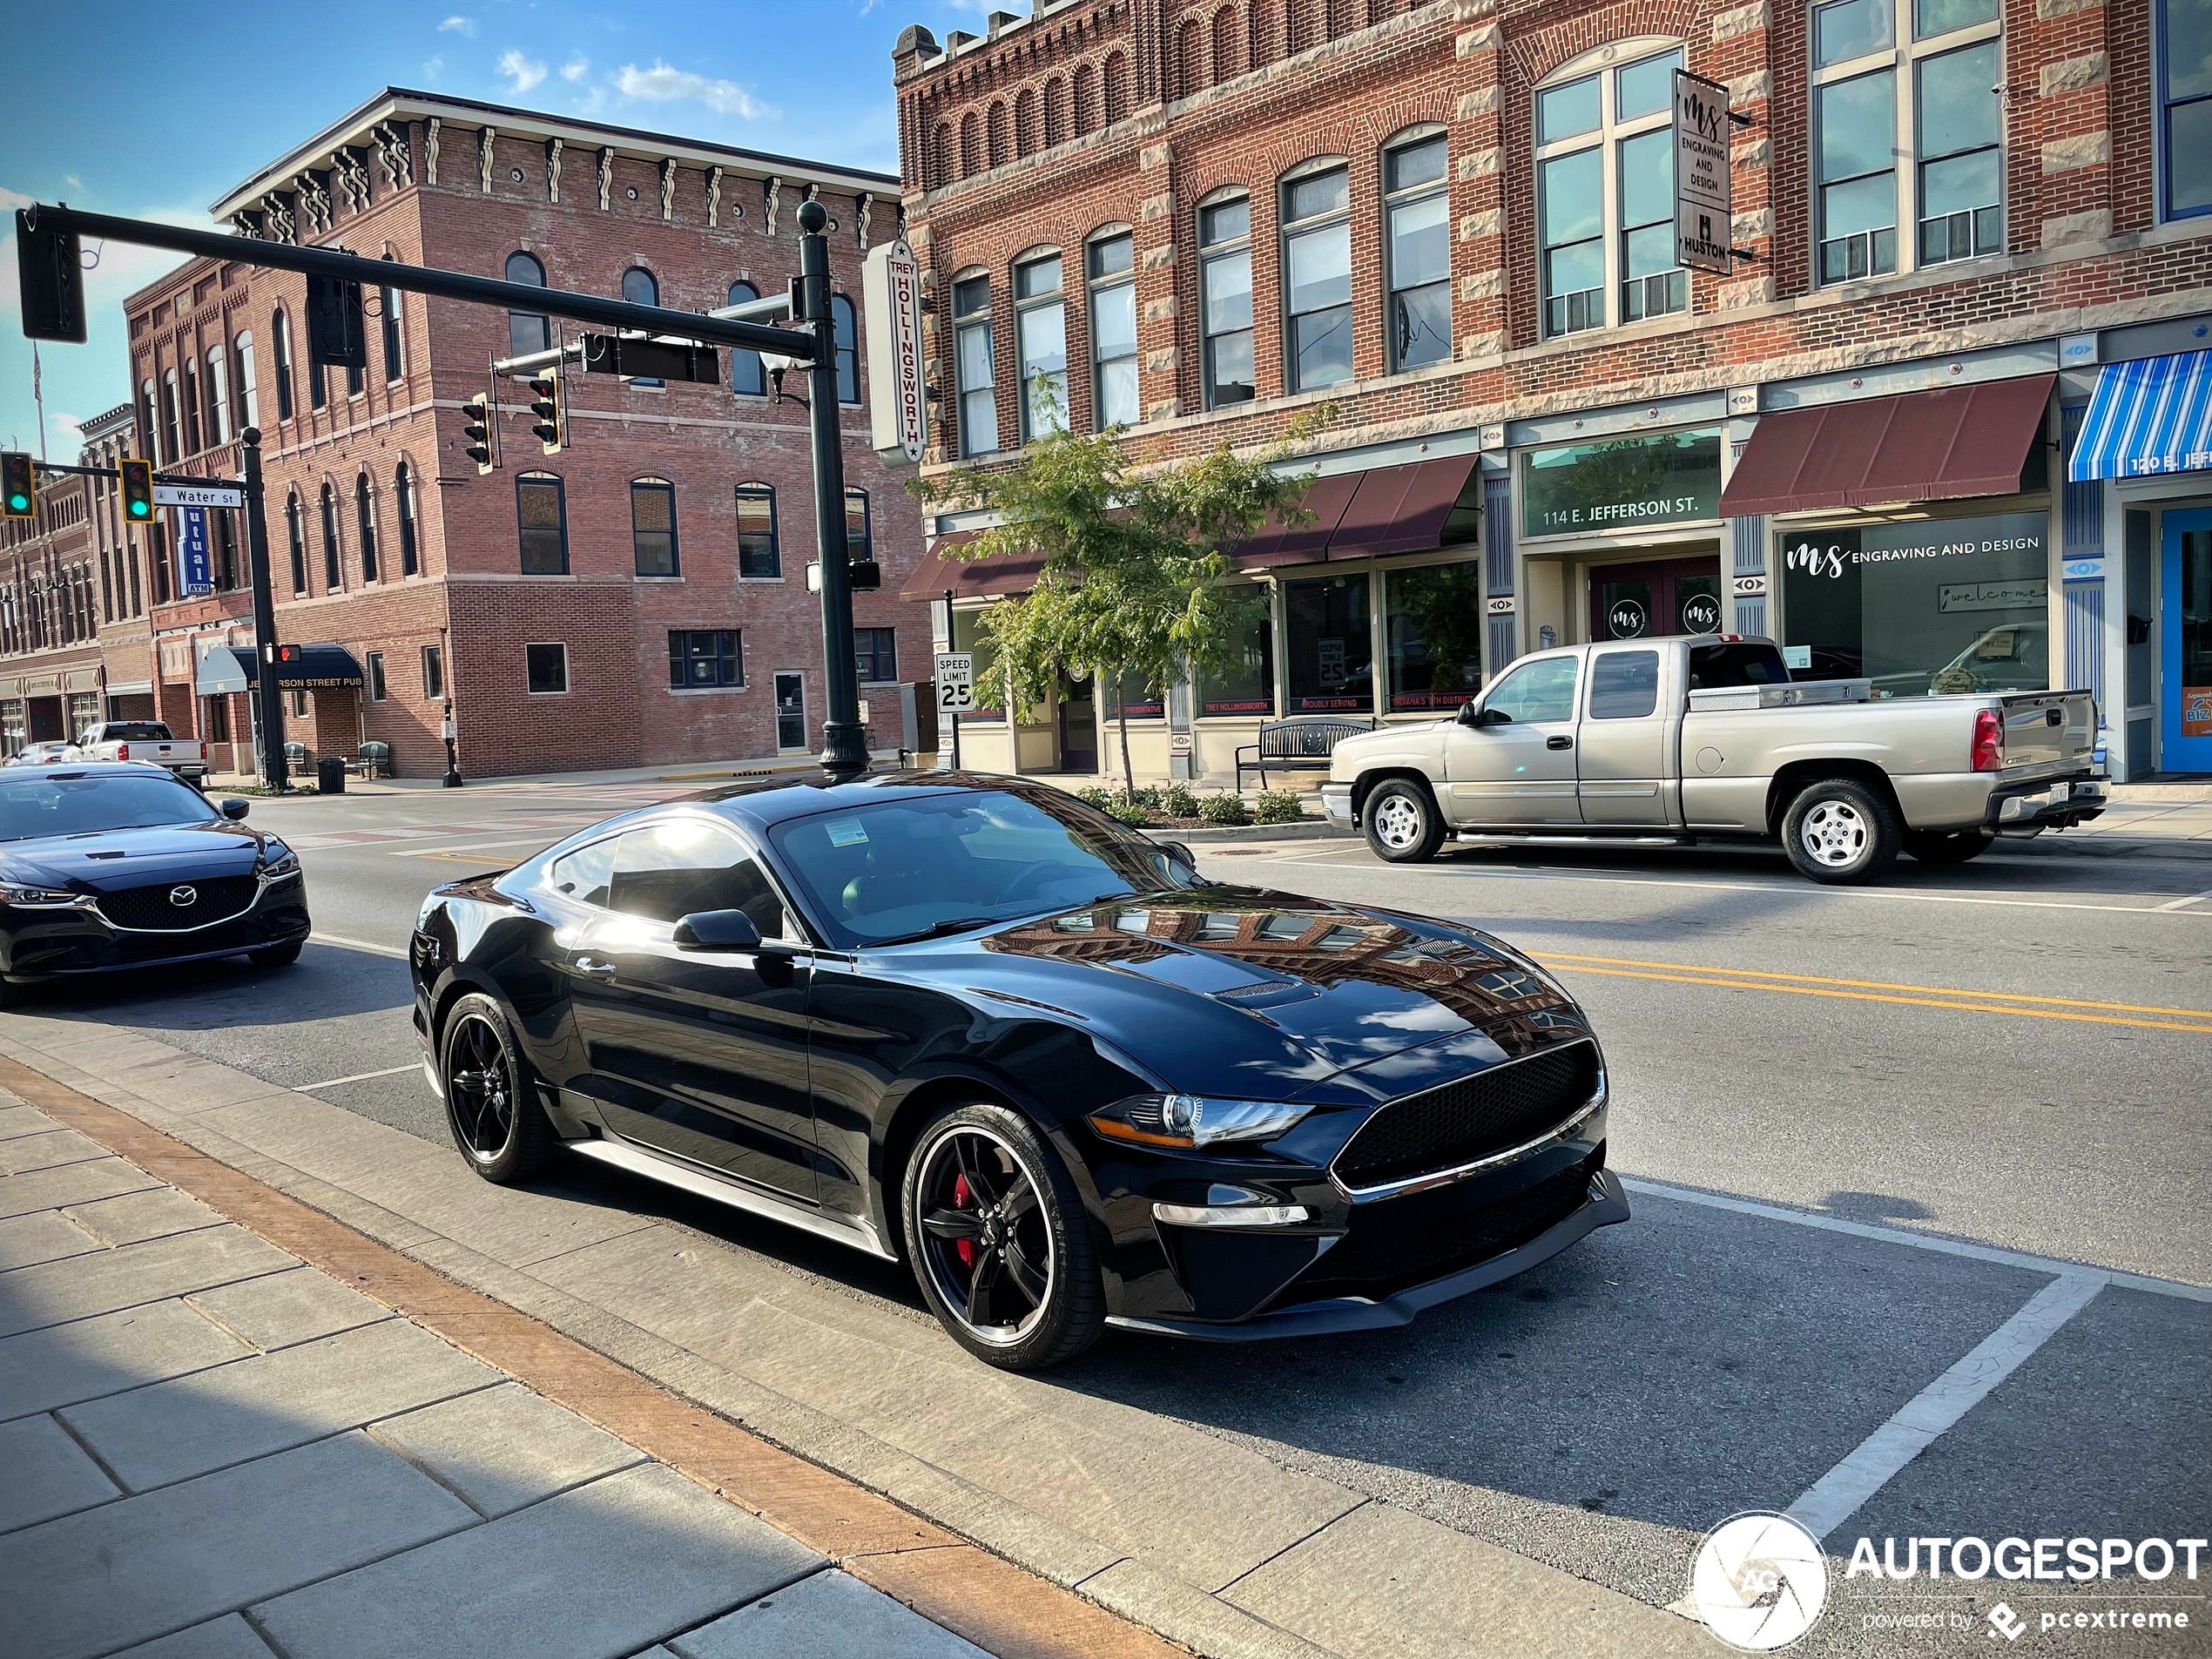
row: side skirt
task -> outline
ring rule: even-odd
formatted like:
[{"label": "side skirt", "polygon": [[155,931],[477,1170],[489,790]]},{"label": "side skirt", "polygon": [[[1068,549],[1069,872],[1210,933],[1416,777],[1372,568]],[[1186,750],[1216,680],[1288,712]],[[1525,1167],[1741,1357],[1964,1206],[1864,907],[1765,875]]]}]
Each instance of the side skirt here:
[{"label": "side skirt", "polygon": [[838,1217],[697,1170],[622,1140],[608,1138],[587,1138],[563,1143],[568,1151],[682,1190],[697,1196],[842,1244],[883,1260],[897,1261],[896,1254],[885,1247],[872,1224],[864,1220]]}]

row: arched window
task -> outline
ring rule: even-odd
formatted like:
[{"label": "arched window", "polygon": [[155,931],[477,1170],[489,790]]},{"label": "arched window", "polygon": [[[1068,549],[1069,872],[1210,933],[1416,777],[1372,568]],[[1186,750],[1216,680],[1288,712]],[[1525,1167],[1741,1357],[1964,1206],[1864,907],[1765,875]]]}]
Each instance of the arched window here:
[{"label": "arched window", "polygon": [[1065,80],[1055,78],[1048,82],[1044,89],[1042,103],[1042,144],[1049,148],[1062,142],[1069,137],[1067,91]]},{"label": "arched window", "polygon": [[1202,366],[1205,408],[1215,408],[1250,401],[1255,396],[1255,378],[1250,199],[1241,192],[1227,191],[1200,203],[1197,216],[1200,262]]},{"label": "arched window", "polygon": [[341,557],[337,502],[334,487],[327,482],[321,486],[320,501],[326,583],[326,592],[334,594],[341,590]]},{"label": "arched window", "polygon": [[[387,285],[381,291],[381,330],[385,376],[388,384],[401,380],[404,373],[402,342],[403,327],[403,312],[401,291]],[[388,254],[384,258],[390,261],[394,256]]]},{"label": "arched window", "polygon": [[981,125],[975,113],[972,110],[963,116],[961,127],[961,177],[972,177],[982,171],[982,159]]},{"label": "arched window", "polygon": [[959,453],[965,458],[995,452],[999,448],[994,341],[988,273],[974,270],[955,277],[952,288],[958,418]]},{"label": "arched window", "polygon": [[294,413],[292,346],[287,314],[280,308],[273,314],[272,330],[273,359],[273,367],[278,420],[281,421],[291,420]]},{"label": "arched window", "polygon": [[[1536,93],[1535,166],[1543,334],[1548,337],[1684,310],[1688,300],[1687,273],[1676,266],[1673,195],[1672,72],[1683,64],[1683,47],[1671,44],[1656,52],[1621,52],[1632,61],[1555,77]],[[1886,165],[1892,140],[1884,126],[1880,151]],[[1609,316],[1608,291],[1617,298],[1618,315]]]},{"label": "arched window", "polygon": [[567,575],[569,570],[563,482],[557,475],[529,471],[517,475],[517,516],[521,569],[524,574]]},{"label": "arched window", "polygon": [[1077,66],[1073,78],[1073,129],[1076,136],[1083,136],[1098,129],[1100,124],[1096,73],[1089,64]]},{"label": "arched window", "polygon": [[1420,130],[1392,141],[1383,157],[1386,316],[1390,368],[1399,370],[1446,361],[1452,354],[1451,237],[1447,174],[1447,137],[1440,128]]},{"label": "arched window", "polygon": [[359,543],[363,582],[378,581],[377,547],[373,494],[368,475],[364,471],[357,475],[355,490]]},{"label": "arched window", "polygon": [[223,591],[233,590],[240,585],[239,577],[239,539],[235,516],[227,510],[211,513],[214,539],[212,582],[216,590]]},{"label": "arched window", "polygon": [[1343,159],[1307,162],[1285,180],[1280,190],[1280,221],[1283,227],[1283,296],[1285,341],[1285,391],[1302,391],[1338,383],[1352,377],[1353,331],[1348,210],[1348,171]]},{"label": "arched window", "polygon": [[[550,319],[543,314],[509,312],[509,354],[518,356],[549,349],[551,344]],[[544,288],[546,277],[543,264],[529,253],[517,250],[508,256],[503,268],[506,281]]]},{"label": "arched window", "polygon": [[403,577],[419,574],[420,567],[414,482],[408,464],[402,460],[395,469],[394,482],[395,511],[399,537]]},{"label": "arched window", "polygon": [[864,489],[849,487],[846,491],[846,523],[848,558],[853,562],[873,559],[872,525],[868,493]]},{"label": "arched window", "polygon": [[840,403],[857,404],[860,401],[860,378],[855,314],[852,301],[842,294],[833,294],[830,300],[835,341],[838,396]]},{"label": "arched window", "polygon": [[1177,32],[1176,57],[1177,96],[1188,98],[1204,85],[1203,70],[1203,32],[1201,24],[1196,17],[1184,20]]},{"label": "arched window", "polygon": [[228,380],[223,347],[218,344],[209,347],[206,356],[206,383],[207,407],[207,441],[211,447],[227,443],[231,435],[229,425],[230,410],[227,386]]},{"label": "arched window", "polygon": [[295,595],[304,595],[307,588],[307,559],[303,507],[296,491],[287,495],[286,509],[286,521],[291,565],[292,588]]},{"label": "arched window", "polygon": [[[733,348],[731,353],[732,390],[739,395],[759,396],[766,395],[765,369],[757,351]],[[740,280],[730,284],[726,303],[734,306],[759,298],[754,285],[749,281]]]},{"label": "arched window", "polygon": [[772,487],[762,483],[745,483],[736,486],[735,499],[738,549],[738,573],[740,578],[766,579],[780,577],[780,564],[775,492]]},{"label": "arched window", "polygon": [[182,453],[187,455],[196,454],[202,448],[200,391],[196,360],[187,357],[182,363],[179,400],[181,410],[184,445]]},{"label": "arched window", "polygon": [[1130,78],[1129,61],[1125,53],[1116,51],[1107,57],[1103,73],[1104,119],[1109,126],[1125,119],[1130,114]]},{"label": "arched window", "polygon": [[327,371],[323,366],[315,361],[311,349],[307,368],[307,376],[311,407],[319,409],[326,407],[327,396]]},{"label": "arched window", "polygon": [[1244,66],[1239,60],[1237,37],[1238,19],[1233,8],[1225,6],[1216,14],[1212,26],[1212,82],[1218,85],[1234,78],[1241,72]]},{"label": "arched window", "polygon": [[1092,358],[1091,389],[1093,428],[1102,432],[1116,426],[1136,425],[1140,418],[1133,231],[1122,226],[1096,233],[1085,248]]},{"label": "arched window", "polygon": [[1014,111],[1015,135],[1015,151],[1017,157],[1026,157],[1035,152],[1039,146],[1037,97],[1033,90],[1024,89],[1016,97]]},{"label": "arched window", "polygon": [[1052,432],[1067,430],[1069,414],[1062,263],[1060,253],[1048,252],[1026,259],[1013,267],[1022,441],[1025,443]]},{"label": "arched window", "polygon": [[1003,99],[991,104],[988,114],[987,132],[988,152],[988,165],[994,168],[1003,165],[1009,157],[1009,135],[1008,110]]},{"label": "arched window", "polygon": [[240,428],[259,428],[258,388],[255,372],[253,336],[250,332],[241,331],[233,341],[233,361],[237,387],[237,408]]},{"label": "arched window", "polygon": [[[651,271],[642,266],[631,266],[623,273],[620,287],[621,299],[631,304],[655,307],[659,304],[658,281]],[[665,383],[656,377],[632,377],[628,383],[637,387],[660,387]]]},{"label": "arched window", "polygon": [[154,381],[150,376],[142,381],[139,395],[138,425],[143,445],[143,453],[158,462],[164,458],[159,448],[159,429],[156,422]]},{"label": "arched window", "polygon": [[650,477],[633,481],[631,486],[635,574],[640,577],[672,578],[680,576],[673,484],[664,479]]}]

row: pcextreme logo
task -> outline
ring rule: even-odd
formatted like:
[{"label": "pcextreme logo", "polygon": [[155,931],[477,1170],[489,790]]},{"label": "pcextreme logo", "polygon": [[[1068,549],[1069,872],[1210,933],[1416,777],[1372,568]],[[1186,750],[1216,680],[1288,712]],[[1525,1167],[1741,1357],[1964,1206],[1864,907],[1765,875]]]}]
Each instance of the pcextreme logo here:
[{"label": "pcextreme logo", "polygon": [[1803,1526],[1784,1514],[1750,1511],[1728,1519],[1708,1535],[1692,1561],[1689,1599],[1712,1633],[1728,1645],[1753,1653],[1772,1651],[1794,1642],[1817,1622],[1827,1600],[1827,1565],[1818,1541]]}]

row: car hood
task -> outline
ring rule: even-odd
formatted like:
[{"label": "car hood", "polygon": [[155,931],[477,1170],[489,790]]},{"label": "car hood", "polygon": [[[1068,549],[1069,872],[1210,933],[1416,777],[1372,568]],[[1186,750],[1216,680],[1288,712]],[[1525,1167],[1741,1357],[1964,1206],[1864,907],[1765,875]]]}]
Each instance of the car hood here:
[{"label": "car hood", "polygon": [[1504,1052],[1517,1052],[1561,1026],[1582,1027],[1579,1009],[1510,948],[1479,931],[1384,910],[1249,887],[1212,887],[1190,892],[1103,903],[1008,926],[961,943],[969,988],[1068,1012],[1172,1086],[1192,1092],[1279,1096],[1408,1049],[1471,1033],[1487,1034]]},{"label": "car hood", "polygon": [[11,882],[100,892],[132,887],[185,876],[206,877],[250,873],[268,845],[270,857],[280,856],[280,843],[228,819],[201,825],[148,826],[0,843],[0,878]]}]

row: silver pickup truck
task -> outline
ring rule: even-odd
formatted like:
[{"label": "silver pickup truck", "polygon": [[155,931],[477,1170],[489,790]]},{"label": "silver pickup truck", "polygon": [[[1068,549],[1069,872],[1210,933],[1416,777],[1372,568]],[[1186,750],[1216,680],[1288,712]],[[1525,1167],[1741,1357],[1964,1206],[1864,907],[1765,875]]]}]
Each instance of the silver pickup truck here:
[{"label": "silver pickup truck", "polygon": [[204,787],[209,770],[209,745],[199,738],[175,739],[166,724],[156,721],[125,721],[98,724],[86,727],[64,758],[72,760],[131,760],[160,765],[195,787]]},{"label": "silver pickup truck", "polygon": [[1779,838],[1796,868],[1817,882],[1859,883],[1880,878],[1902,850],[1927,863],[1962,864],[2005,835],[2030,835],[2087,821],[2103,811],[2106,786],[2093,760],[2098,711],[2087,691],[1876,698],[1865,679],[1793,683],[1777,646],[1766,638],[1700,636],[1577,645],[1522,657],[1452,720],[1391,725],[1339,741],[1321,799],[1332,820],[1361,827],[1377,856],[1394,863],[1429,860],[1448,837],[1472,843],[1680,845],[1715,838]]}]

